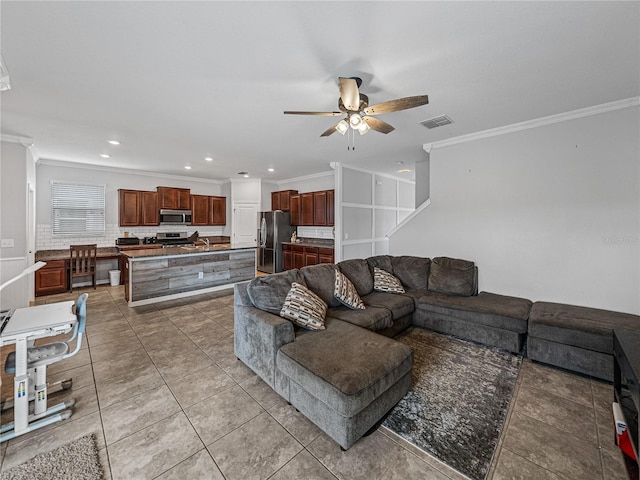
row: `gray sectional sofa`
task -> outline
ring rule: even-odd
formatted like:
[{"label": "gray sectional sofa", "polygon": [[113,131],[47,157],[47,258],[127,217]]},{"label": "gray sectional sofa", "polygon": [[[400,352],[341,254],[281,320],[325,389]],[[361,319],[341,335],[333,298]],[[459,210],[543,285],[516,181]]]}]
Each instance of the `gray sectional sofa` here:
[{"label": "gray sectional sofa", "polygon": [[[430,258],[384,255],[332,264],[315,265],[255,279],[248,283],[235,285],[235,354],[277,392],[336,441],[343,449],[347,449],[380,421],[411,387],[412,351],[391,337],[413,325],[448,334],[525,355],[527,348],[532,359],[608,380],[612,379],[613,365],[612,328],[640,329],[640,316],[544,302],[533,303],[526,299],[478,291],[478,271],[473,262],[445,257]],[[324,330],[310,332],[279,316],[293,282],[304,285],[327,305]],[[366,308],[353,310],[337,299],[335,289],[336,270],[350,280]],[[376,267],[391,274],[402,284],[405,293],[391,293],[375,290],[374,271]]]}]

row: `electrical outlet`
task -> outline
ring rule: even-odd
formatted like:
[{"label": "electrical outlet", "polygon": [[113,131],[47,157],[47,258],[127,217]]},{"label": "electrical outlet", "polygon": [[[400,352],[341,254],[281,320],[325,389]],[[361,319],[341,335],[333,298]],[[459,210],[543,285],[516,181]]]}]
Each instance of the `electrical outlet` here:
[{"label": "electrical outlet", "polygon": [[14,247],[14,239],[1,239],[0,242],[0,247],[3,248],[7,248]]},{"label": "electrical outlet", "polygon": [[203,279],[204,278],[203,273],[204,272],[198,272],[198,277],[199,279]]}]

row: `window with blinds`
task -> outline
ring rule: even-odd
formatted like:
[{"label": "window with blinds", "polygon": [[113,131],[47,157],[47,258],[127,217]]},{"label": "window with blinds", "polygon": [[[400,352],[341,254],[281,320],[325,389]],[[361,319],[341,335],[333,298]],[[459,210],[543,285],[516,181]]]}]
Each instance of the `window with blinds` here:
[{"label": "window with blinds", "polygon": [[58,182],[52,182],[52,235],[83,235],[92,236],[105,235],[105,185],[93,185]]}]

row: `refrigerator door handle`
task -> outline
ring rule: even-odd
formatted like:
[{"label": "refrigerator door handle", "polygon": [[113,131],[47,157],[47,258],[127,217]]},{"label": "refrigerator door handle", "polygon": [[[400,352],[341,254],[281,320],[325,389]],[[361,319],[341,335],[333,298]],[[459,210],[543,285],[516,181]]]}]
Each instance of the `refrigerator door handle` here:
[{"label": "refrigerator door handle", "polygon": [[266,246],[267,230],[266,220],[264,217],[261,219],[260,238],[260,246],[264,247]]}]

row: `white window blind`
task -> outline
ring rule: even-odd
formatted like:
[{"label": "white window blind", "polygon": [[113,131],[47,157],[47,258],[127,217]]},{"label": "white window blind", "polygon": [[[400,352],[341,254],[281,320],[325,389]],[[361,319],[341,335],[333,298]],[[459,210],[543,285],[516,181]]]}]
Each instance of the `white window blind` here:
[{"label": "white window blind", "polygon": [[105,235],[105,185],[91,185],[60,182],[54,181],[52,185],[52,235],[85,235],[92,236]]}]

